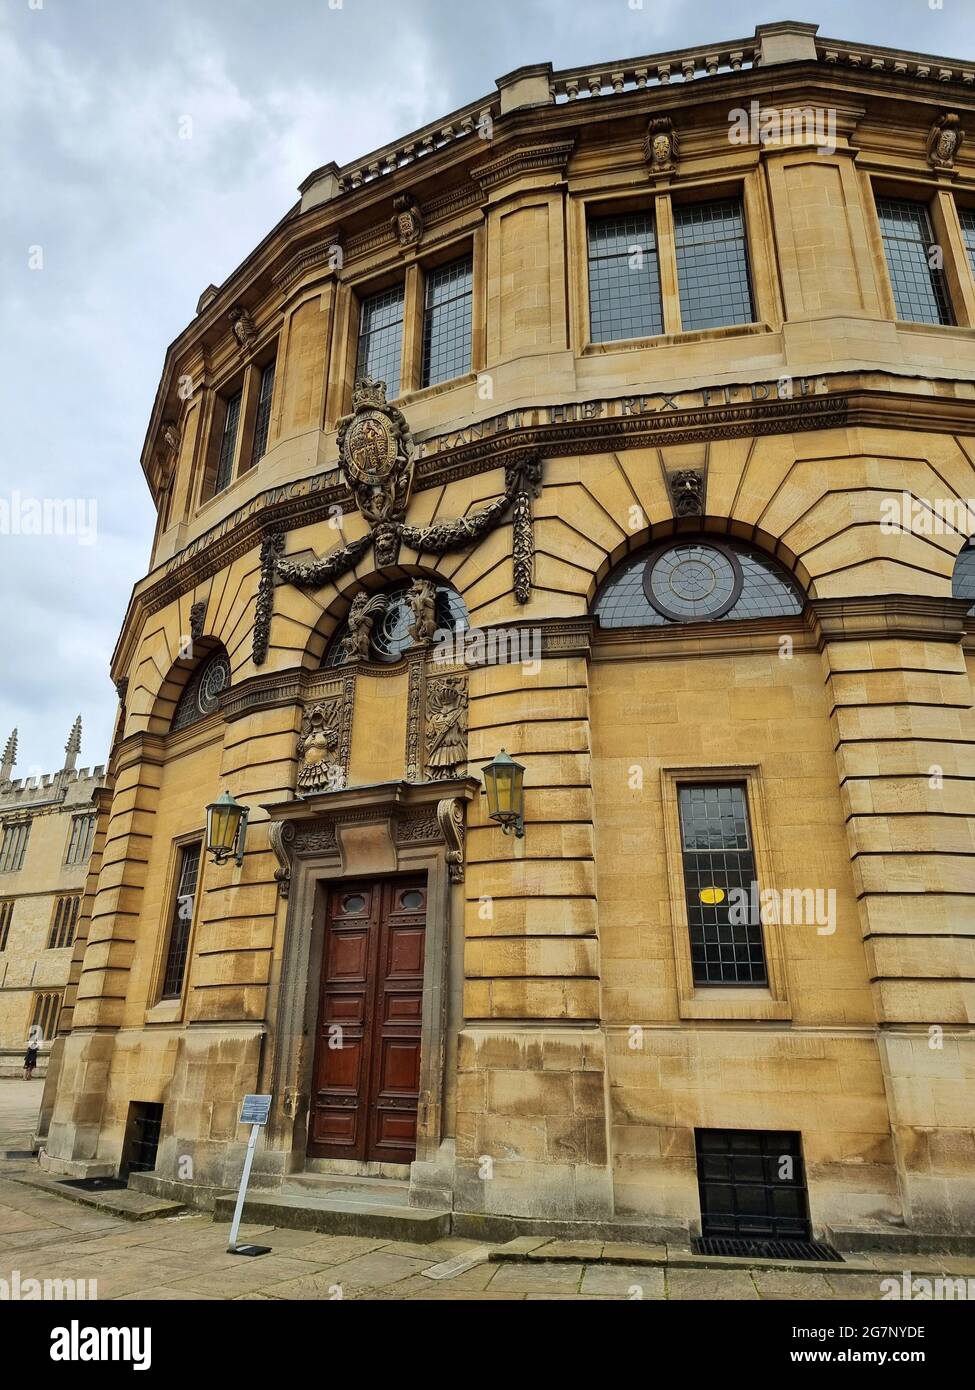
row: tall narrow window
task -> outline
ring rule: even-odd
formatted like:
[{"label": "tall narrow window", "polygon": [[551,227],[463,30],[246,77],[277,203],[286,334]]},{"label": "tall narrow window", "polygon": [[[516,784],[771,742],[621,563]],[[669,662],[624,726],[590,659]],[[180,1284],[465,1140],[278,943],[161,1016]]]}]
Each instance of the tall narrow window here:
[{"label": "tall narrow window", "polygon": [[271,402],[276,364],[273,361],[263,368],[261,375],[254,431],[254,437],[251,458],[251,466],[255,465],[263,456],[266,451],[269,429]]},{"label": "tall narrow window", "polygon": [[0,873],[19,871],[23,864],[30,832],[30,821],[23,821],[4,826],[0,847]]},{"label": "tall narrow window", "polygon": [[423,336],[422,386],[430,386],[465,374],[470,370],[471,352],[472,288],[472,257],[467,256],[429,271],[425,279],[425,300]]},{"label": "tall narrow window", "polygon": [[388,400],[399,396],[404,304],[404,287],[400,285],[366,299],[361,304],[356,376],[385,381]]},{"label": "tall narrow window", "polygon": [[85,863],[90,856],[94,835],[96,817],[92,814],[86,814],[73,817],[66,855],[65,864],[72,865]]},{"label": "tall narrow window", "polygon": [[238,391],[226,401],[223,425],[220,442],[214,489],[214,494],[220,493],[230,484],[239,422],[242,393]]},{"label": "tall narrow window", "polygon": [[193,917],[202,845],[196,843],[183,846],[180,850],[177,886],[171,917],[170,931],[161,998],[178,998],[182,991],[184,981],[189,939]]},{"label": "tall narrow window", "polygon": [[752,322],[754,317],[750,284],[743,209],[739,199],[728,199],[714,202],[674,206],[675,241],[682,330],[687,331]]},{"label": "tall narrow window", "polygon": [[48,949],[56,949],[71,945],[74,939],[75,928],[81,904],[81,896],[59,897],[56,901],[48,942]]},{"label": "tall narrow window", "polygon": [[699,985],[766,985],[768,980],[760,915],[752,910],[752,904],[759,900],[754,860],[744,785],[705,784],[679,787],[679,804],[683,869],[694,984]]},{"label": "tall narrow window", "polygon": [[0,901],[0,952],[5,951],[9,935],[10,924],[12,919],[14,904],[14,900],[9,899]]},{"label": "tall narrow window", "polygon": [[622,215],[590,218],[588,225],[588,257],[591,342],[601,342],[653,336],[664,332],[656,236],[652,217],[644,214]]},{"label": "tall narrow window", "polygon": [[973,274],[975,274],[975,209],[958,208],[964,244]]},{"label": "tall narrow window", "polygon": [[943,270],[939,269],[934,237],[927,208],[923,204],[899,199],[877,197],[877,206],[886,257],[898,318],[904,321],[938,324],[950,324],[954,322]]},{"label": "tall narrow window", "polygon": [[50,1041],[55,1037],[60,1009],[61,993],[49,992],[35,994],[31,1026],[31,1036],[35,1042]]}]

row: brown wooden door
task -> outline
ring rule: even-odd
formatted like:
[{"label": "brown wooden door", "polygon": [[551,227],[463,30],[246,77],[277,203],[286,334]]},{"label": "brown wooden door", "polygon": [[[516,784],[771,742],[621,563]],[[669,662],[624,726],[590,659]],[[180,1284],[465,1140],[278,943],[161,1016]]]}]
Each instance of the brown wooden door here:
[{"label": "brown wooden door", "polygon": [[310,1156],[407,1163],[415,1157],[427,889],[422,875],[341,885],[328,890],[308,1150]]}]

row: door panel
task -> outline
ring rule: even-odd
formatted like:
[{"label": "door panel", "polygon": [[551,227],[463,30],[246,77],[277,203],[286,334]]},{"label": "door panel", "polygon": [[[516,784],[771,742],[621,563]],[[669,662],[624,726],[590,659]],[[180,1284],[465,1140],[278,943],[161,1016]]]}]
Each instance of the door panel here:
[{"label": "door panel", "polygon": [[420,1068],[420,1038],[427,893],[423,876],[342,885],[328,891],[308,1152],[313,1156],[406,1163],[415,1156],[416,1123]]}]

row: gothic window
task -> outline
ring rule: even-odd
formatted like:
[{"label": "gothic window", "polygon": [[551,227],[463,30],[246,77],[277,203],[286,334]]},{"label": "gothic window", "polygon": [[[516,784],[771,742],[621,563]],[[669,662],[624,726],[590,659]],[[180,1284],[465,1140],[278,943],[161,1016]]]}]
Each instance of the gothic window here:
[{"label": "gothic window", "polygon": [[23,864],[30,832],[30,821],[21,821],[5,825],[0,842],[0,873],[20,871]]},{"label": "gothic window", "polygon": [[94,814],[85,814],[72,817],[71,828],[65,860],[66,865],[75,865],[85,863],[90,856],[94,835],[96,818]]},{"label": "gothic window", "polygon": [[175,732],[209,716],[219,711],[219,695],[230,686],[230,665],[225,651],[221,649],[201,661],[192,674],[177,703],[170,729]]},{"label": "gothic window", "polygon": [[35,1042],[50,1041],[55,1037],[61,1004],[61,994],[56,992],[35,993],[30,1035]]},{"label": "gothic window", "polygon": [[74,939],[74,934],[81,903],[81,896],[57,897],[48,940],[48,949],[55,949],[71,945]]},{"label": "gothic window", "polygon": [[0,900],[0,953],[6,949],[14,906],[14,899]]},{"label": "gothic window", "polygon": [[602,628],[661,626],[674,623],[696,623],[710,621],[737,621],[754,618],[795,616],[802,612],[803,597],[791,576],[777,562],[758,551],[732,541],[719,542],[703,538],[671,541],[623,562],[602,585],[593,609]]},{"label": "gothic window", "polygon": [[969,614],[975,616],[975,541],[970,540],[959,553],[954,567],[952,591],[954,597],[968,600],[971,605],[968,610]]},{"label": "gothic window", "polygon": [[[386,601],[373,620],[370,635],[370,659],[388,663],[396,661],[415,642],[409,630],[414,622],[414,613],[406,599],[412,585],[405,584],[390,590],[384,597]],[[469,626],[467,609],[461,596],[448,585],[437,585],[435,597],[436,627],[438,632],[464,630]],[[350,629],[347,621],[336,631],[323,662],[325,666],[341,665],[347,659],[344,644]]]}]

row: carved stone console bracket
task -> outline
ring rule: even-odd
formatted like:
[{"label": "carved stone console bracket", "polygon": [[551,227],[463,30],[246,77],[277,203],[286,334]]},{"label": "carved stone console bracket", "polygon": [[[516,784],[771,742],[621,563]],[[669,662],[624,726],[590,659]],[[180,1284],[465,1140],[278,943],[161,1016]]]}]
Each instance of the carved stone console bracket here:
[{"label": "carved stone console bracket", "polygon": [[295,861],[303,857],[340,855],[340,836],[344,827],[386,821],[390,823],[394,841],[398,846],[443,845],[450,882],[457,883],[464,881],[465,804],[480,792],[479,780],[470,776],[419,784],[400,781],[344,788],[290,801],[270,804],[263,807],[270,817],[269,840],[279,866],[274,875],[282,898],[288,898]]}]

